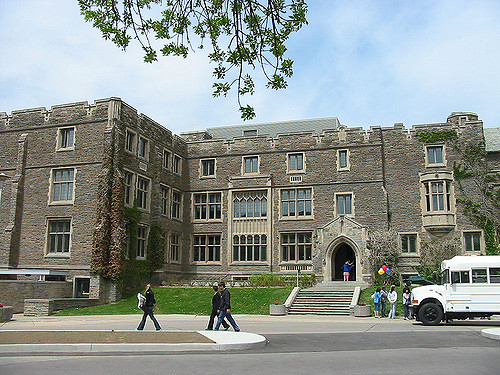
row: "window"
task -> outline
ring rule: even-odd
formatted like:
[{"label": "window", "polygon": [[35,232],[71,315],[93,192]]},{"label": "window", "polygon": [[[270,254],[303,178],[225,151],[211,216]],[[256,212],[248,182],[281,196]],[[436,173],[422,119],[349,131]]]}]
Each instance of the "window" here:
[{"label": "window", "polygon": [[220,262],[221,240],[221,235],[195,235],[193,239],[193,260],[196,262]]},{"label": "window", "polygon": [[74,138],[75,130],[74,126],[69,128],[65,128],[59,129],[58,134],[58,145],[57,149],[60,150],[69,149],[73,149],[74,147]]},{"label": "window", "polygon": [[427,212],[444,211],[451,211],[450,188],[450,181],[429,181],[424,183],[425,188],[426,208]]},{"label": "window", "polygon": [[149,180],[146,179],[139,176],[137,176],[137,187],[136,191],[137,207],[146,210],[148,209],[149,189]]},{"label": "window", "polygon": [[472,283],[487,283],[487,270],[485,269],[472,269]]},{"label": "window", "polygon": [[233,212],[234,218],[242,218],[267,217],[267,195],[266,191],[253,191],[251,192],[238,192],[234,193],[233,198]]},{"label": "window", "polygon": [[201,176],[204,177],[211,177],[215,176],[215,159],[204,159],[206,160],[201,160]]},{"label": "window", "polygon": [[489,271],[490,279],[490,283],[500,283],[500,268],[490,268]]},{"label": "window", "polygon": [[338,170],[345,170],[349,169],[349,157],[348,150],[338,150],[337,157],[337,163]]},{"label": "window", "polygon": [[54,220],[48,220],[48,236],[47,253],[52,254],[69,254],[70,249],[71,235],[71,219],[56,219]]},{"label": "window", "polygon": [[180,214],[181,210],[181,193],[175,190],[172,190],[171,212],[171,217],[176,219],[180,219],[181,218]]},{"label": "window", "polygon": [[470,283],[470,278],[469,271],[451,271],[451,281],[453,284],[460,283]]},{"label": "window", "polygon": [[71,169],[65,169],[53,170],[52,189],[52,202],[68,202],[73,201],[73,195],[74,181],[75,171],[72,167]]},{"label": "window", "polygon": [[480,251],[481,249],[481,233],[479,232],[469,232],[464,234],[465,250],[468,251]]},{"label": "window", "polygon": [[179,262],[180,260],[180,236],[177,234],[172,233],[170,237],[170,258],[172,262]]},{"label": "window", "polygon": [[134,205],[133,204],[133,196],[134,198],[133,191],[133,173],[127,172],[125,170],[124,175],[124,187],[125,205],[130,206]]},{"label": "window", "polygon": [[164,149],[163,152],[163,158],[162,165],[164,169],[170,170],[171,166],[171,152],[167,150]]},{"label": "window", "polygon": [[417,251],[417,235],[415,234],[403,234],[401,236],[402,252],[405,253],[416,253]]},{"label": "window", "polygon": [[266,261],[267,257],[267,236],[264,234],[259,235],[237,235],[233,236],[233,261]]},{"label": "window", "polygon": [[312,189],[308,188],[309,189],[296,189],[282,190],[281,195],[281,204],[282,208],[281,211],[283,217],[295,217],[312,216]]},{"label": "window", "polygon": [[142,137],[139,137],[139,143],[138,152],[138,156],[145,159],[148,159],[149,149],[149,144],[148,140]]},{"label": "window", "polygon": [[444,162],[443,146],[427,146],[427,165],[443,164]]},{"label": "window", "polygon": [[137,240],[137,251],[136,258],[141,259],[145,259],[146,257],[147,241],[148,227],[144,225],[138,225]]},{"label": "window", "polygon": [[293,154],[288,154],[288,169],[291,173],[292,172],[304,171],[304,154],[302,153],[295,153]]},{"label": "window", "polygon": [[161,213],[166,216],[168,215],[169,197],[169,188],[164,186],[161,186]]},{"label": "window", "polygon": [[252,129],[250,130],[244,130],[243,132],[243,136],[257,136],[258,134],[256,129]]},{"label": "window", "polygon": [[336,197],[337,214],[340,215],[349,215],[353,214],[352,199],[352,194],[337,194]]},{"label": "window", "polygon": [[182,160],[180,156],[176,155],[173,156],[172,167],[172,171],[175,173],[180,175],[181,173],[181,162]]},{"label": "window", "polygon": [[202,193],[200,194],[194,194],[194,220],[206,220],[221,219],[221,193]]},{"label": "window", "polygon": [[131,153],[134,153],[135,151],[136,134],[133,132],[127,129],[126,131],[125,146],[125,150]]},{"label": "window", "polygon": [[312,261],[312,232],[300,232],[298,233],[285,233],[281,234],[281,255],[282,261],[286,262],[291,261]]},{"label": "window", "polygon": [[258,156],[252,156],[248,157],[244,157],[243,160],[243,166],[244,174],[248,174],[257,173],[259,172],[259,160]]}]

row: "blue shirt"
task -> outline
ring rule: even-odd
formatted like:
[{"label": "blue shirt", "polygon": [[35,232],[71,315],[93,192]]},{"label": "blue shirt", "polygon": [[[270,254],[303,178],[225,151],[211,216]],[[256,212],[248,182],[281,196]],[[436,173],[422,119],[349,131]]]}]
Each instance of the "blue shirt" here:
[{"label": "blue shirt", "polygon": [[343,267],[343,272],[350,272],[350,265],[348,264],[344,264]]}]

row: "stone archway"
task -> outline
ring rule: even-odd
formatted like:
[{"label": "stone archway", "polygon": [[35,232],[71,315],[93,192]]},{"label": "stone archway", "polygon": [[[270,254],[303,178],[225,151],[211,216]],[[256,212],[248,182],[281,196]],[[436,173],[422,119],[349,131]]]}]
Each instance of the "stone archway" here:
[{"label": "stone archway", "polygon": [[351,270],[351,274],[349,280],[354,282],[356,279],[356,256],[354,251],[352,247],[346,243],[341,243],[333,250],[331,258],[331,280],[336,281],[343,281],[343,266],[346,261],[350,261],[354,265]]}]

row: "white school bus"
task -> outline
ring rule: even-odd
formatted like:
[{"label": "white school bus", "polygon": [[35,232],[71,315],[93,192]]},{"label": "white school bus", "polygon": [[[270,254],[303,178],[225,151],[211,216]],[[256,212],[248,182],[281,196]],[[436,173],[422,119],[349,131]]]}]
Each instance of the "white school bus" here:
[{"label": "white school bus", "polygon": [[442,320],[464,319],[472,317],[487,317],[500,313],[500,256],[456,256],[452,259],[443,261],[441,265],[441,285],[430,285],[417,287],[412,290],[413,298],[413,311],[417,319],[426,325],[438,325]]}]

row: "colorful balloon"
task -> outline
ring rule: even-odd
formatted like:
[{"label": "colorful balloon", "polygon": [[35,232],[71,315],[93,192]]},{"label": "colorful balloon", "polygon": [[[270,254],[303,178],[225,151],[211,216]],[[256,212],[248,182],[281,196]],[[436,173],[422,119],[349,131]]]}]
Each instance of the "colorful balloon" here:
[{"label": "colorful balloon", "polygon": [[378,273],[379,275],[383,275],[385,272],[381,267],[378,271]]},{"label": "colorful balloon", "polygon": [[385,265],[384,265],[380,268],[385,272],[386,271],[388,267]]},{"label": "colorful balloon", "polygon": [[392,271],[388,268],[386,270],[387,275],[388,274]]}]

